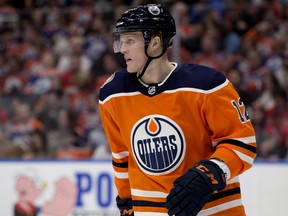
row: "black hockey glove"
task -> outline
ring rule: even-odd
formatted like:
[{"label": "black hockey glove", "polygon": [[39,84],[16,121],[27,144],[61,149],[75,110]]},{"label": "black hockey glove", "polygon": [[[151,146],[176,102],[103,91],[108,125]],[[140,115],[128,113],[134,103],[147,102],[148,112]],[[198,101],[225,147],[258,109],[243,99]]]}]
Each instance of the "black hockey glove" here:
[{"label": "black hockey glove", "polygon": [[174,185],[167,197],[166,207],[168,211],[169,216],[173,215],[180,216],[196,216],[202,208],[209,200],[211,196],[214,191],[220,191],[225,188],[226,182],[224,174],[222,170],[218,165],[211,161],[207,160],[200,160],[194,167],[190,169],[182,176],[175,180]]},{"label": "black hockey glove", "polygon": [[118,195],[116,198],[117,207],[119,208],[120,212],[120,216],[134,216],[134,212],[132,206],[132,200],[130,199],[120,199],[120,198]]}]

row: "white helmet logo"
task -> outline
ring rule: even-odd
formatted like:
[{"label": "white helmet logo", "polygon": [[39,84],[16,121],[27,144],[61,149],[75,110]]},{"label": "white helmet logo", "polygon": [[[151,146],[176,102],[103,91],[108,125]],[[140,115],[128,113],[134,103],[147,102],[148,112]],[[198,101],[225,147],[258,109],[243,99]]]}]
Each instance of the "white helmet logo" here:
[{"label": "white helmet logo", "polygon": [[150,5],[148,8],[148,11],[153,15],[159,15],[160,14],[160,10],[158,6],[154,5]]}]

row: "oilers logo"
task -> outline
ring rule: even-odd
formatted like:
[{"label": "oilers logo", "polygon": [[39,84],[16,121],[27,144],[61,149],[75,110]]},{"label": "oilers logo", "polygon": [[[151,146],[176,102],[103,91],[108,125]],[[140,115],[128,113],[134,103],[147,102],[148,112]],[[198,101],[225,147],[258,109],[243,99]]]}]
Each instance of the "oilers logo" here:
[{"label": "oilers logo", "polygon": [[160,175],[167,174],[175,170],[181,163],[184,157],[186,147],[184,135],[181,129],[175,122],[168,118],[164,116],[158,115],[150,115],[152,116],[147,116],[138,121],[134,126],[132,130],[131,137],[131,142],[134,156],[140,169],[144,172],[151,175]]}]

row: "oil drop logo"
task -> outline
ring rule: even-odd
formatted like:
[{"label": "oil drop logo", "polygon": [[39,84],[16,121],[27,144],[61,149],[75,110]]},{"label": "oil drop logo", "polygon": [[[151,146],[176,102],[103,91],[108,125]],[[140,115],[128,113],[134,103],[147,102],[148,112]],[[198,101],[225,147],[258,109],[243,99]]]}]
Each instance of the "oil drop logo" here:
[{"label": "oil drop logo", "polygon": [[151,175],[162,175],[170,173],[176,169],[181,163],[183,159],[185,154],[186,146],[184,135],[179,125],[169,118],[165,116],[159,115],[151,115],[143,118],[138,121],[134,126],[132,130],[131,137],[131,142],[134,156],[140,169],[144,172]]}]

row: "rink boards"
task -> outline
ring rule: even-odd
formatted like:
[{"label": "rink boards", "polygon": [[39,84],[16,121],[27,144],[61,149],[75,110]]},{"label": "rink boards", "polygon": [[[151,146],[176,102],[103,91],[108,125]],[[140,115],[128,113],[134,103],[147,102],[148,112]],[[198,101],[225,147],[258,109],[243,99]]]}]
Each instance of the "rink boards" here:
[{"label": "rink boards", "polygon": [[[0,163],[0,209],[1,215],[13,216],[15,207],[21,198],[29,199],[32,205],[38,209],[38,216],[42,216],[41,212],[48,203],[58,202],[57,200],[65,200],[65,196],[74,196],[69,194],[71,183],[77,191],[74,197],[75,205],[69,209],[70,216],[116,216],[118,211],[115,205],[115,199],[117,192],[114,186],[113,172],[110,160],[101,160],[73,161],[69,160],[59,161],[48,160],[28,161],[11,160],[7,161],[3,160]],[[288,194],[288,189],[287,185],[288,179],[288,163],[255,163],[254,167],[242,175],[240,177],[242,187],[243,201],[246,208],[246,212],[248,216],[272,216],[270,215],[284,216],[288,215],[288,206],[286,202]],[[19,189],[21,186],[26,189],[26,193],[32,193],[35,191],[41,191],[38,195],[33,198],[25,198]],[[68,182],[63,184],[63,178]],[[65,201],[61,206],[65,208]],[[62,185],[58,182],[62,181]],[[56,206],[58,208],[62,207]]]}]

